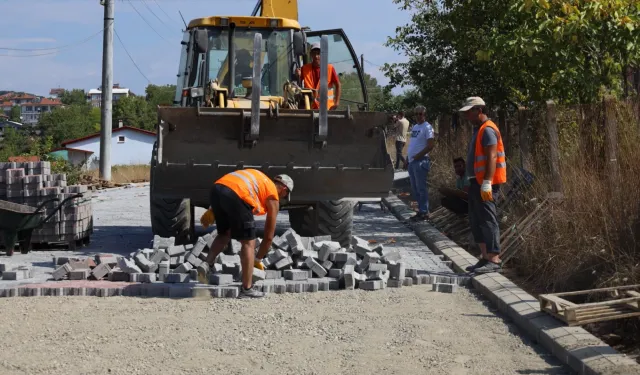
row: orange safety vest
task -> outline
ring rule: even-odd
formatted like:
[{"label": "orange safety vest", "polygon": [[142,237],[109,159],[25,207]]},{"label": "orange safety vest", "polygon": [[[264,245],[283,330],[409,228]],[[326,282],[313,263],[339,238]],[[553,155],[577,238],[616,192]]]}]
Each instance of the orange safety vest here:
[{"label": "orange safety vest", "polygon": [[279,200],[277,189],[274,182],[270,178],[260,171],[253,169],[244,169],[229,173],[217,180],[214,184],[221,184],[233,190],[243,201],[252,206],[254,215],[266,215],[266,202],[268,198],[273,197],[274,199]]},{"label": "orange safety vest", "polygon": [[506,183],[507,179],[506,166],[506,161],[504,147],[498,127],[492,121],[488,120],[481,125],[476,138],[475,143],[474,171],[478,184],[482,184],[484,178],[486,162],[487,157],[484,155],[484,151],[482,145],[482,139],[484,131],[487,127],[491,127],[496,132],[497,138],[497,158],[495,171],[492,182],[493,185]]},{"label": "orange safety vest", "polygon": [[[311,62],[302,66],[301,73],[303,80],[305,88],[310,88],[316,91],[313,91],[315,100],[312,104],[312,109],[319,109],[320,104],[319,99],[320,80],[317,81],[315,85],[313,82],[313,68]],[[334,90],[329,87],[327,97],[327,108],[330,109],[334,104]],[[332,64],[328,64],[328,83],[331,83],[331,78],[334,73],[334,68]]]}]

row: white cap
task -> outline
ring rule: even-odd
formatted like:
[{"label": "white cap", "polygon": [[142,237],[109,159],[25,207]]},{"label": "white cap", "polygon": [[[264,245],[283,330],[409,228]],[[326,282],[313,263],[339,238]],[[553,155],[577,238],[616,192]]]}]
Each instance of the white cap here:
[{"label": "white cap", "polygon": [[274,181],[277,181],[283,184],[288,188],[289,192],[286,199],[290,201],[290,195],[293,190],[294,186],[294,184],[293,180],[289,176],[285,174],[281,174],[274,177]]},{"label": "white cap", "polygon": [[319,51],[321,48],[320,43],[318,42],[316,42],[311,45],[311,49],[310,50],[318,49]]},{"label": "white cap", "polygon": [[484,106],[486,105],[483,99],[479,97],[468,97],[465,101],[464,105],[463,106],[459,111],[461,112],[465,112],[472,108],[476,106]]}]

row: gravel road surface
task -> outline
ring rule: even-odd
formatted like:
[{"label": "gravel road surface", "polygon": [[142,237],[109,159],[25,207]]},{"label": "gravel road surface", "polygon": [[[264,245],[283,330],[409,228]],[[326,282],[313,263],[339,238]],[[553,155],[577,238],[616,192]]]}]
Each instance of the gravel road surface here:
[{"label": "gravel road surface", "polygon": [[[62,297],[0,298],[0,310],[3,314],[3,328],[0,343],[0,374],[212,374],[331,374],[383,372],[387,374],[572,374],[551,355],[519,334],[516,328],[496,314],[490,306],[474,293],[464,289],[452,294],[431,292],[429,284],[370,292],[360,290],[278,295],[271,294],[263,300],[253,301],[226,299],[206,300],[187,299],[181,300],[117,297]],[[141,187],[100,192],[94,195],[94,223],[96,227],[91,246],[77,251],[77,255],[90,255],[99,252],[128,253],[137,248],[147,246],[152,238],[148,218],[148,187]],[[394,245],[408,252],[419,252],[424,246],[411,232],[374,205],[366,205],[357,216],[356,230],[366,238],[395,239]],[[0,257],[0,262],[26,263],[37,262],[41,279],[47,279],[52,255],[70,255],[65,251],[18,254],[11,259]],[[286,228],[286,214],[279,219],[279,230]]]}]

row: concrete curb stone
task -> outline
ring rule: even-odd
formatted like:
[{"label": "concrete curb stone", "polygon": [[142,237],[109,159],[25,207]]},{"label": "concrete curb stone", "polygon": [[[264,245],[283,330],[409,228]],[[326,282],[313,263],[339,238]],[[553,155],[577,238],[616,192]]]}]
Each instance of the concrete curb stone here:
[{"label": "concrete curb stone", "polygon": [[[471,277],[473,286],[477,289],[532,338],[564,363],[581,375],[601,375],[640,374],[640,364],[629,357],[617,351],[581,327],[570,327],[540,310],[539,301],[499,273],[490,273]],[[428,222],[422,222],[411,225],[416,234],[434,253],[444,255],[445,259],[452,262],[453,269],[458,272],[465,272],[465,268],[476,263],[478,259],[453,242]],[[414,214],[397,196],[391,195],[382,201],[399,221],[405,221]]]}]

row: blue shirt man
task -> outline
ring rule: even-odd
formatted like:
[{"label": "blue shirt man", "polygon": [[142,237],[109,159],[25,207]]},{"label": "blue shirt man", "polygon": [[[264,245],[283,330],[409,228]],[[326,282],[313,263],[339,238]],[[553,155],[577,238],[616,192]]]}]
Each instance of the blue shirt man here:
[{"label": "blue shirt man", "polygon": [[429,208],[427,184],[427,180],[431,165],[429,154],[435,145],[435,139],[433,127],[426,120],[426,110],[424,106],[417,106],[414,111],[417,122],[411,129],[411,136],[408,148],[409,174],[413,196],[417,200],[419,212],[411,218],[412,221],[421,220],[425,220],[428,218]]}]

